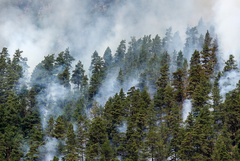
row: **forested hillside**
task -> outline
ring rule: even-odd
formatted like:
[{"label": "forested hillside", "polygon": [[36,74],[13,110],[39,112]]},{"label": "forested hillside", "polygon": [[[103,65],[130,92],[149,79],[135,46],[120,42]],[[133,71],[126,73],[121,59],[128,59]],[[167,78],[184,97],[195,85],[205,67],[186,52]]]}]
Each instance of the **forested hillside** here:
[{"label": "forested hillside", "polygon": [[172,33],[171,27],[166,30],[165,35],[146,35],[140,38],[132,37],[130,41],[122,40],[114,52],[109,46],[102,55],[96,51],[92,53],[90,67],[84,67],[82,62],[71,55],[71,49],[68,48],[61,52],[45,56],[34,69],[31,78],[27,78],[28,62],[22,55],[25,51],[17,50],[11,58],[7,48],[3,47],[0,55],[0,160],[15,161],[19,160],[34,161],[64,160],[68,161],[87,160],[115,161],[120,160],[135,161],[155,160],[159,161],[170,160],[191,160],[236,161],[240,160],[240,83],[231,81],[231,77],[239,75],[238,65],[233,55],[229,55],[229,59],[223,62],[219,48],[218,40],[213,30],[207,30],[201,19],[197,27],[187,27],[184,48],[180,49],[181,40],[178,32]]}]

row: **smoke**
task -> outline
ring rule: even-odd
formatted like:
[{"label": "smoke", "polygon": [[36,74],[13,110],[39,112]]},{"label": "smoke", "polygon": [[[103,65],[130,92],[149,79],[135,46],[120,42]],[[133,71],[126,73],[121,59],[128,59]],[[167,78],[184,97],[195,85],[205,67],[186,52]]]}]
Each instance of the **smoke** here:
[{"label": "smoke", "polygon": [[123,85],[121,86],[117,80],[118,72],[120,70],[114,69],[113,70],[108,72],[107,75],[106,79],[103,82],[99,89],[99,91],[97,95],[95,96],[94,100],[96,100],[99,104],[104,106],[106,102],[109,98],[110,97],[114,96],[115,94],[120,92],[121,88],[123,88],[123,92],[126,93],[131,87],[136,86],[137,86],[138,82],[138,79],[134,78],[130,78],[130,79],[124,81]]},{"label": "smoke", "polygon": [[0,14],[5,16],[0,17],[0,31],[0,45],[8,47],[11,54],[18,48],[24,51],[23,55],[29,59],[30,71],[32,71],[35,65],[47,55],[61,51],[69,47],[76,59],[81,59],[85,67],[89,66],[91,60],[90,55],[95,50],[99,51],[101,56],[108,45],[114,52],[122,39],[128,40],[132,36],[140,37],[151,34],[155,35],[157,34],[164,35],[165,29],[172,26],[174,31],[180,31],[181,37],[185,37],[186,24],[191,25],[196,24],[201,17],[209,22],[212,13],[211,9],[213,1],[194,1],[187,0],[179,1],[175,0],[171,1],[159,0],[147,1],[143,0],[125,1],[116,0],[111,2],[105,1],[101,2],[84,0],[80,1],[74,0],[58,0],[49,1],[45,0],[35,1],[18,0],[8,1],[4,0],[0,2]]},{"label": "smoke", "polygon": [[192,108],[192,104],[190,99],[185,99],[187,100],[184,100],[183,105],[183,109],[182,116],[184,122],[187,118],[189,114],[190,111],[191,113]]},{"label": "smoke", "polygon": [[240,79],[240,72],[236,70],[235,70],[228,72],[224,73],[224,75],[220,78],[219,82],[220,90],[220,95],[225,99],[226,94],[236,88],[236,86]]},{"label": "smoke", "polygon": [[127,121],[123,121],[123,122],[122,126],[121,126],[117,128],[120,133],[126,133],[127,129]]},{"label": "smoke", "polygon": [[45,150],[44,154],[45,152],[44,160],[47,161],[53,160],[54,156],[58,155],[57,154],[57,147],[59,143],[59,141],[55,138],[48,137],[46,138],[47,142],[45,146],[45,147],[44,151]]},{"label": "smoke", "polygon": [[[91,55],[96,49],[101,56],[109,45],[114,52],[122,39],[129,41],[131,36],[141,37],[150,34],[154,35],[159,34],[163,39],[166,28],[173,27],[173,33],[179,31],[179,38],[176,34],[174,37],[185,41],[185,36],[186,27],[196,25],[200,18],[207,22],[214,23],[219,40],[219,45],[225,60],[227,59],[229,54],[233,54],[239,61],[239,56],[240,48],[238,44],[240,41],[240,19],[238,18],[240,14],[240,3],[236,0],[231,0],[227,1],[223,0],[173,0],[169,1],[165,0],[151,0],[153,1],[140,0],[124,1],[126,0],[102,1],[101,3],[95,0],[51,0],[53,1],[43,0],[34,1],[30,0],[0,0],[0,31],[0,47],[7,47],[12,55],[17,48],[23,51],[23,57],[27,57],[31,73],[36,65],[47,55],[60,52],[69,47],[72,55],[75,57],[76,61],[81,60],[86,68],[90,66]],[[68,92],[66,89],[58,84],[53,83],[42,93],[38,97],[38,101],[43,103],[39,104],[41,115],[43,128],[45,128],[49,117],[53,115],[55,118],[60,115],[62,111],[57,104],[58,100],[65,97]],[[117,74],[108,75],[99,92],[95,99],[101,104],[104,104],[108,98],[120,90],[116,81]],[[231,72],[220,80],[221,94],[224,95],[235,87],[239,77],[239,73],[235,72]],[[49,152],[46,156],[45,160],[51,160],[56,153],[57,139],[48,139],[45,147]],[[191,109],[191,100],[185,100],[183,106],[183,120],[185,121]],[[129,84],[124,84],[124,91],[128,90],[131,86],[135,86],[138,82],[136,79],[129,81]],[[181,49],[183,44],[175,44],[174,48]],[[231,84],[226,84],[231,78]],[[124,131],[125,125],[120,130]],[[232,78],[235,78],[233,82]]]},{"label": "smoke", "polygon": [[52,115],[55,119],[56,118],[63,113],[63,111],[59,106],[59,101],[64,100],[68,94],[68,90],[64,87],[63,86],[56,83],[51,83],[44,92],[39,94],[37,97],[40,112],[42,120],[42,125],[43,129],[45,129],[47,125],[47,122]]},{"label": "smoke", "polygon": [[216,33],[218,34],[220,45],[219,45],[223,53],[223,57],[226,61],[228,58],[229,54],[233,54],[237,60],[239,60],[240,46],[239,47],[240,37],[240,29],[239,31],[240,25],[240,18],[239,20],[240,12],[240,1],[236,0],[231,0],[227,1],[223,0],[217,0],[213,8],[214,14],[215,20],[214,18],[215,23]]}]

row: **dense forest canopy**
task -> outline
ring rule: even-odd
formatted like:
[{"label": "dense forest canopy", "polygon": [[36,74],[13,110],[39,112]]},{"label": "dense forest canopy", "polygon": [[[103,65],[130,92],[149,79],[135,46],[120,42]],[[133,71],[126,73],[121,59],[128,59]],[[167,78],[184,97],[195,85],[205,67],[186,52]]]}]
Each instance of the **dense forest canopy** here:
[{"label": "dense forest canopy", "polygon": [[[30,56],[24,56],[25,50],[16,48],[15,52],[11,53],[8,46],[1,46],[0,57],[0,160],[13,161],[25,160],[30,161],[90,161],[94,160],[107,161],[143,161],[152,160],[156,161],[173,160],[236,161],[240,160],[240,76],[239,63],[234,42],[228,50],[234,53],[225,53],[229,44],[218,36],[218,28],[204,22],[201,17],[196,26],[185,25],[185,31],[175,31],[170,25],[163,30],[159,28],[159,34],[139,35],[130,36],[122,39],[113,45],[111,41],[104,50],[99,50],[97,43],[106,32],[94,35],[92,31],[88,38],[85,32],[96,29],[92,26],[98,26],[99,19],[105,21],[104,17],[114,20],[111,14],[117,5],[125,6],[133,3],[123,1],[95,0],[88,2],[80,3],[85,7],[93,6],[87,13],[89,19],[81,19],[86,27],[82,33],[85,37],[86,48],[81,44],[76,48],[77,44],[74,40],[84,41],[74,35],[77,26],[71,25],[63,27],[67,38],[52,43],[50,48],[55,49],[64,48],[59,52],[45,53],[42,59],[32,66]],[[46,14],[50,12],[54,15],[51,3],[41,0],[41,4],[21,0],[15,3],[11,2],[0,2],[0,8],[4,4],[6,8],[17,7],[19,12],[25,14],[30,13],[38,20],[27,20],[37,22],[37,30],[41,33],[46,32]],[[85,55],[76,55],[76,50],[81,53],[89,51],[88,46],[95,50]],[[86,15],[85,11],[74,13],[65,13],[67,17],[73,14]],[[0,34],[0,45],[5,43],[2,38],[4,34]],[[62,2],[71,8],[75,1],[71,3]],[[142,8],[145,2],[140,1],[138,7]],[[158,4],[154,1],[145,8]],[[111,29],[111,26],[102,25],[107,29]],[[17,42],[9,36],[9,41]],[[140,21],[134,20],[138,27]],[[62,33],[57,30],[60,39]],[[106,37],[112,40],[107,33]],[[36,11],[30,10],[35,7]],[[41,40],[41,35],[37,35]],[[38,44],[39,40],[34,40]],[[35,52],[45,52],[40,50]]]}]

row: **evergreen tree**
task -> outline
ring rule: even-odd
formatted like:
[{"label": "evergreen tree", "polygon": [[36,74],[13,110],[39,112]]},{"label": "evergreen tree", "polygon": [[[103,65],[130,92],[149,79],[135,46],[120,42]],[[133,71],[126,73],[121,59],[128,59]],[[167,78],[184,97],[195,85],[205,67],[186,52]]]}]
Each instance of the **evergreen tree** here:
[{"label": "evergreen tree", "polygon": [[124,82],[124,76],[122,72],[122,69],[120,67],[119,73],[117,78],[117,82],[118,82],[120,86],[122,86]]},{"label": "evergreen tree", "polygon": [[184,77],[183,79],[184,74],[183,70],[179,68],[176,72],[173,73],[173,81],[172,85],[174,86],[174,97],[176,101],[179,105],[182,105],[182,103],[184,99]]},{"label": "evergreen tree", "polygon": [[183,66],[183,64],[184,60],[182,51],[180,51],[178,52],[177,61],[177,68],[182,68]]},{"label": "evergreen tree", "polygon": [[146,78],[148,82],[148,86],[150,86],[150,88],[154,88],[156,84],[155,84],[157,80],[159,77],[160,73],[159,69],[161,64],[160,65],[160,61],[157,55],[158,54],[154,54],[152,58],[149,60],[147,64],[147,68],[145,70],[146,76],[145,80]]},{"label": "evergreen tree", "polygon": [[65,127],[65,123],[63,117],[64,116],[59,116],[56,120],[56,122],[54,126],[54,137],[58,138],[56,139],[61,139],[61,140],[65,139],[66,135],[65,137],[66,132]]},{"label": "evergreen tree", "polygon": [[100,57],[98,57],[94,64],[92,72],[92,76],[90,81],[89,94],[89,98],[91,101],[96,94],[97,94],[98,90],[100,87],[104,78],[105,78],[105,65],[103,59]]},{"label": "evergreen tree", "polygon": [[229,56],[229,60],[228,60],[224,63],[226,64],[223,70],[225,72],[226,72],[238,69],[237,66],[235,59],[234,61],[234,57],[235,56],[231,55]]},{"label": "evergreen tree", "polygon": [[96,117],[92,122],[91,126],[89,127],[88,140],[86,147],[86,158],[90,160],[100,159],[102,157],[106,157],[107,154],[103,153],[104,150],[106,145],[104,145],[107,140],[106,125],[105,127],[104,121],[102,118],[98,117]]},{"label": "evergreen tree", "polygon": [[192,56],[191,59],[189,74],[189,82],[187,87],[187,91],[190,96],[192,95],[196,88],[199,83],[200,83],[201,75],[203,75],[202,68],[200,64],[200,54],[199,52],[195,50],[195,51]]},{"label": "evergreen tree", "polygon": [[114,56],[114,63],[118,65],[122,62],[124,61],[125,54],[126,50],[126,44],[125,46],[126,42],[125,40],[122,40],[120,43]]},{"label": "evergreen tree", "polygon": [[[70,55],[69,48],[65,49],[67,50],[61,52],[61,53],[58,54],[58,56],[55,61],[55,65],[58,67],[62,67],[64,69],[68,67],[69,69],[71,66],[72,61],[76,60]],[[61,69],[60,72],[62,72]]]},{"label": "evergreen tree", "polygon": [[107,67],[110,67],[112,64],[113,58],[111,52],[111,50],[108,46],[104,53],[103,58]]},{"label": "evergreen tree", "polygon": [[156,83],[158,87],[156,95],[154,97],[154,105],[155,109],[158,119],[161,119],[163,113],[163,109],[165,104],[164,100],[165,98],[164,92],[165,94],[165,89],[169,81],[169,76],[168,78],[169,72],[168,74],[169,68],[169,67],[166,63],[161,69],[160,67],[160,72],[161,76]]},{"label": "evergreen tree", "polygon": [[76,136],[73,129],[73,125],[70,123],[68,126],[67,136],[66,139],[67,137],[66,144],[66,152],[65,150],[66,156],[65,155],[66,161],[77,161],[77,157],[76,142]]},{"label": "evergreen tree", "polygon": [[46,130],[46,134],[49,136],[53,137],[54,135],[54,130],[53,132],[54,128],[54,118],[51,116],[48,121],[47,124],[48,124]]},{"label": "evergreen tree", "polygon": [[71,81],[74,85],[75,84],[77,89],[80,89],[80,86],[82,90],[82,88],[83,82],[85,70],[83,69],[83,65],[81,61],[79,60],[75,67],[75,70],[74,68],[72,76]]},{"label": "evergreen tree", "polygon": [[78,119],[77,120],[77,124],[78,130],[77,128],[76,143],[77,151],[79,155],[78,154],[78,159],[83,161],[84,160],[86,144],[87,143],[88,129],[88,121],[85,115],[79,115]]},{"label": "evergreen tree", "polygon": [[158,56],[159,57],[161,52],[162,44],[161,39],[157,34],[154,39],[153,37],[152,44],[152,52]]},{"label": "evergreen tree", "polygon": [[41,128],[41,125],[37,125],[33,126],[33,128],[31,132],[32,134],[30,143],[30,147],[29,152],[25,155],[26,159],[24,160],[31,161],[36,161],[40,159],[39,148],[43,143],[43,134],[40,128]]},{"label": "evergreen tree", "polygon": [[171,27],[167,29],[166,30],[165,37],[163,38],[162,43],[163,49],[164,51],[168,51],[170,46],[171,46],[172,40],[172,27]]},{"label": "evergreen tree", "polygon": [[204,42],[203,49],[201,53],[202,61],[202,67],[205,73],[206,78],[210,78],[210,77],[213,72],[215,64],[216,64],[215,53],[213,53],[211,40],[213,39],[211,38],[209,33],[208,30],[205,36]]},{"label": "evergreen tree", "polygon": [[99,57],[97,50],[96,52],[95,50],[91,57],[91,64],[89,68],[89,71],[92,72],[94,64],[100,59],[100,55]]},{"label": "evergreen tree", "polygon": [[60,82],[60,84],[64,86],[65,87],[71,88],[70,87],[70,74],[69,69],[67,66],[64,71],[62,73],[58,74],[58,78]]}]

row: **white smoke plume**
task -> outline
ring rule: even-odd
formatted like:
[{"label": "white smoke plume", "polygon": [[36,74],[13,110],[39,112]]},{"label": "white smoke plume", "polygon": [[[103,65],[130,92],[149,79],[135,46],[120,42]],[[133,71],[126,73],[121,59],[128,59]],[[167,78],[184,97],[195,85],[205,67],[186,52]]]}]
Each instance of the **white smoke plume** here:
[{"label": "white smoke plume", "polygon": [[45,153],[44,160],[47,161],[53,160],[54,156],[57,155],[57,150],[56,146],[57,147],[59,143],[59,141],[55,138],[48,137],[46,138],[47,142],[45,146]]},{"label": "white smoke plume", "polygon": [[183,109],[182,116],[184,122],[187,118],[189,114],[190,111],[191,113],[192,108],[192,104],[191,99],[187,99],[185,100],[184,100],[183,105]]},{"label": "white smoke plume", "polygon": [[240,25],[240,18],[239,20],[240,12],[240,1],[238,0],[231,0],[227,1],[223,0],[217,0],[213,8],[214,14],[214,20],[215,24],[216,32],[219,38],[220,45],[219,45],[221,49],[224,54],[223,55],[224,60],[228,60],[229,54],[233,54],[238,61],[239,61],[240,57],[240,44],[239,46],[240,38],[240,29],[239,31]]},{"label": "white smoke plume", "polygon": [[187,24],[191,26],[196,24],[201,17],[207,21],[211,20],[213,0],[200,0],[194,1],[186,0],[178,1],[154,0],[150,2],[144,0],[124,1],[116,0],[111,2],[107,2],[108,6],[102,6],[98,8],[100,2],[83,0],[82,1],[74,0],[55,0],[51,1],[43,0],[36,1],[24,0],[16,0],[10,1],[4,0],[0,2],[0,14],[3,15],[0,19],[0,31],[0,44],[8,48],[11,54],[18,48],[24,51],[23,55],[29,59],[30,71],[32,71],[35,65],[46,55],[59,52],[69,47],[76,59],[81,59],[87,68],[90,63],[90,56],[95,49],[102,55],[108,45],[114,52],[122,39],[130,39],[130,36],[142,37],[143,35],[156,34],[164,35],[165,29],[171,26],[173,27],[173,33],[180,30],[180,36],[184,37]]},{"label": "white smoke plume", "polygon": [[[63,109],[62,109],[58,106],[58,102],[65,99],[68,93],[68,90],[64,87],[63,86],[56,83],[51,83],[44,92],[40,94],[37,97],[39,103],[40,101],[39,108],[42,120],[42,125],[43,129],[45,129],[47,125],[47,122],[52,115],[56,120],[57,117],[63,113]],[[44,103],[41,103],[42,102]]]},{"label": "white smoke plume", "polygon": [[240,72],[236,70],[235,70],[228,72],[224,73],[224,75],[220,78],[219,82],[220,90],[220,95],[225,99],[226,94],[236,88],[236,86],[240,79]]}]

